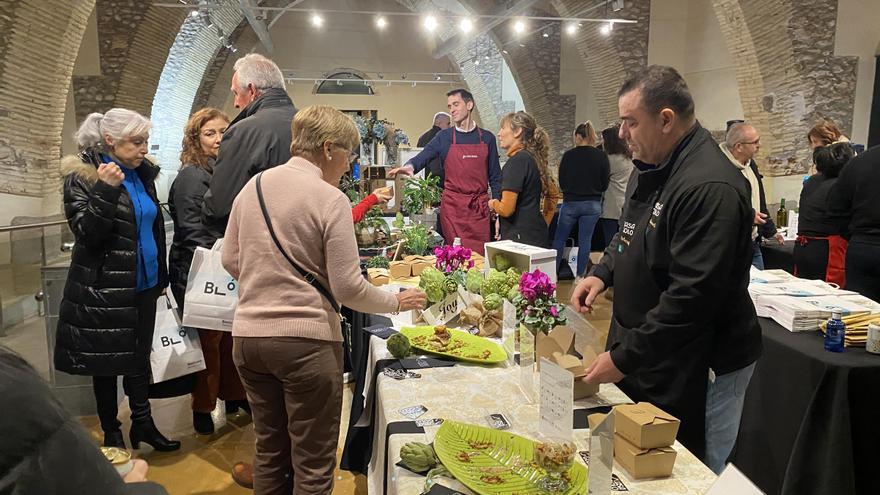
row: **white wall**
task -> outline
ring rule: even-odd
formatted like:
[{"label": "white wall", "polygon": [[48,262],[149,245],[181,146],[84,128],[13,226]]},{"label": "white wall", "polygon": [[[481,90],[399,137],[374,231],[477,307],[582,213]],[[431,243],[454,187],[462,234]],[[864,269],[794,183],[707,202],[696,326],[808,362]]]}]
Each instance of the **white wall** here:
[{"label": "white wall", "polygon": [[711,3],[704,0],[653,0],[651,6],[648,63],[674,66],[680,72],[687,82],[695,101],[696,114],[703,126],[711,130],[725,129],[726,120],[743,118],[743,111],[736,79],[736,70],[722,34]]},{"label": "white wall", "polygon": [[576,99],[575,120],[572,124],[572,132],[578,123],[590,120],[601,127],[601,121],[598,108],[590,83],[589,75],[585,69],[576,44],[566,37],[562,37],[561,47],[560,72],[560,95],[575,95]]},{"label": "white wall", "polygon": [[875,71],[875,55],[880,54],[880,8],[880,0],[839,0],[835,48],[835,55],[854,55],[859,57],[858,74],[853,125],[852,140],[857,143],[866,144],[870,119]]}]

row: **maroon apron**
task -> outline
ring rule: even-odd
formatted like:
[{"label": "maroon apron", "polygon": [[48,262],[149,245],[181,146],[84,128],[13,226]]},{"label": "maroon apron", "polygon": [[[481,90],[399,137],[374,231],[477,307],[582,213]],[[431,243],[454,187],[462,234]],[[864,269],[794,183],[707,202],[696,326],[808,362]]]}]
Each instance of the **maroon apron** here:
[{"label": "maroon apron", "polygon": [[445,182],[441,200],[440,220],[446,244],[451,245],[456,237],[460,239],[463,246],[482,254],[484,250],[484,243],[488,241],[490,236],[490,225],[488,203],[488,145],[482,141],[482,131],[477,127],[480,142],[476,144],[457,144],[456,132],[453,128],[453,140],[444,163]]}]

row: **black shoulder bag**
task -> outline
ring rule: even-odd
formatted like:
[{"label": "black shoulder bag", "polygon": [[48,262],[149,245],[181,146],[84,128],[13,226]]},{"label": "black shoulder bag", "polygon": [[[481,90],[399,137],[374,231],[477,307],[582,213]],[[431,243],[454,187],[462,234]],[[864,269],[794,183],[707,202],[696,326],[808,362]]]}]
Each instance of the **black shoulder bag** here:
[{"label": "black shoulder bag", "polygon": [[286,253],[276,235],[270,219],[264,198],[261,186],[262,171],[256,177],[256,186],[257,194],[263,217],[273,241],[279,251],[299,275],[301,276],[329,301],[335,312],[339,317],[343,331],[347,334],[351,331],[348,323],[341,313],[341,308],[328,289],[321,284],[312,273],[307,272],[301,267]]}]

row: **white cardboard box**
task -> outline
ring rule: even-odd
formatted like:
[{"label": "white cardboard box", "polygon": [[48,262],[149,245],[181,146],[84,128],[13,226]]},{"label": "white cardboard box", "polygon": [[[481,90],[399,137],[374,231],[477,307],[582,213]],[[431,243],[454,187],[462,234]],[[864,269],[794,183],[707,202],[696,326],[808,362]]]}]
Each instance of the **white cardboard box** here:
[{"label": "white cardboard box", "polygon": [[495,267],[494,258],[495,254],[502,253],[507,256],[515,267],[523,272],[531,272],[537,269],[548,275],[552,282],[556,284],[556,258],[557,254],[555,250],[538,247],[510,241],[498,241],[485,244],[486,269]]}]

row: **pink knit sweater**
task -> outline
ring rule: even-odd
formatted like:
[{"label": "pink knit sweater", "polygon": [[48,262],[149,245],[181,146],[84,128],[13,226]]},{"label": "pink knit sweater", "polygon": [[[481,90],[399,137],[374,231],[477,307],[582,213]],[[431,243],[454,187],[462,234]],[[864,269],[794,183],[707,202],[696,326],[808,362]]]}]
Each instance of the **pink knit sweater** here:
[{"label": "pink knit sweater", "polygon": [[[398,309],[396,296],[372,286],[361,274],[349,200],[341,191],[323,181],[321,169],[305,159],[295,156],[289,162],[264,172],[261,183],[264,197],[276,234],[286,251],[302,268],[311,273],[345,306],[363,313],[387,313]],[[291,336],[330,341],[342,341],[340,322],[329,302],[313,287],[297,274],[272,241],[259,206],[255,179],[251,179],[235,199],[223,243],[222,262],[227,271],[239,281],[239,300],[233,324],[233,335],[239,337]]]}]

